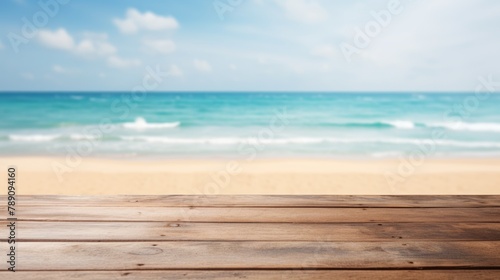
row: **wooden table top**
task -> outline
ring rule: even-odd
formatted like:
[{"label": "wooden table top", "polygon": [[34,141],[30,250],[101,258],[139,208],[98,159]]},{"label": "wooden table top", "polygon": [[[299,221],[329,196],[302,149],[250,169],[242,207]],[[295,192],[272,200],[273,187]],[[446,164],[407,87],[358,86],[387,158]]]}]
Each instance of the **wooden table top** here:
[{"label": "wooden table top", "polygon": [[259,196],[255,195],[225,196],[172,196],[18,196],[16,208],[16,273],[7,271],[8,236],[7,205],[5,196],[0,196],[4,203],[0,207],[1,227],[0,258],[3,268],[0,274],[0,279],[281,279],[500,279],[500,196]]}]

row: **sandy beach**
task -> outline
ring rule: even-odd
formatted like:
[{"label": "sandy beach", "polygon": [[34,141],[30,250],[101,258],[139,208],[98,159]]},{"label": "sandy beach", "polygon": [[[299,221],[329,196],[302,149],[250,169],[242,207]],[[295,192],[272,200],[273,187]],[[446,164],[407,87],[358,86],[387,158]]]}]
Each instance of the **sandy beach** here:
[{"label": "sandy beach", "polygon": [[3,170],[10,164],[18,167],[18,195],[39,194],[84,195],[117,194],[153,195],[170,194],[337,194],[341,195],[354,194],[364,194],[368,195],[385,194],[500,194],[500,159],[439,159],[427,160],[420,166],[408,166],[398,160],[331,160],[309,159],[265,159],[252,161],[224,160],[164,160],[160,161],[118,160],[85,158],[78,164],[68,165],[64,158],[15,157],[2,159]]}]

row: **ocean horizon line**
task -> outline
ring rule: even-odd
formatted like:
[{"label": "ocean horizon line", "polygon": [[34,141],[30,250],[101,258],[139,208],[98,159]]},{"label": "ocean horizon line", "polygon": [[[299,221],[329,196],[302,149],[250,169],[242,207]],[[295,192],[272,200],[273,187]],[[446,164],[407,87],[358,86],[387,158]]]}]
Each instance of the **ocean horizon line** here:
[{"label": "ocean horizon line", "polygon": [[[472,94],[476,91],[415,91],[401,90],[379,91],[322,91],[306,90],[302,91],[284,90],[270,90],[268,91],[264,90],[258,91],[226,90],[217,91],[217,90],[200,91],[180,90],[172,91],[166,90],[164,91],[148,91],[145,93],[164,94],[176,94],[180,93],[201,94],[207,93],[228,94],[282,94],[286,93],[293,94]],[[43,94],[72,94],[76,93],[89,94],[98,94],[107,93],[112,94],[117,93],[132,92],[132,90],[86,90],[82,91],[78,90],[0,90],[0,94],[20,94],[24,93]],[[490,94],[497,94],[495,91]]]}]

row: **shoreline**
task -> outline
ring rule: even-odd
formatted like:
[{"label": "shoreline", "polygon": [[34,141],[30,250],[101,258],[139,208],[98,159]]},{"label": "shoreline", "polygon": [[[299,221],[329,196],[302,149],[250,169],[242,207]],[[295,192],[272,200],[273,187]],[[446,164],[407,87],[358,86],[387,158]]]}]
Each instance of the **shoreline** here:
[{"label": "shoreline", "polygon": [[406,172],[399,159],[310,159],[294,158],[258,159],[251,161],[240,159],[170,159],[164,160],[83,158],[81,163],[68,168],[64,158],[52,157],[18,156],[2,158],[2,169],[7,170],[7,165],[15,165],[18,169],[18,195],[25,195],[114,195],[125,194],[136,195],[200,194],[277,194],[300,195],[313,194],[338,195],[389,195],[444,194],[453,195],[466,194],[487,195],[500,194],[500,159],[496,158],[466,159],[462,158],[452,159],[427,159],[421,166],[414,166],[414,172]]},{"label": "shoreline", "polygon": [[[358,156],[354,155],[348,156],[331,156],[309,155],[285,155],[281,156],[269,155],[262,155],[256,156],[254,160],[250,160],[241,155],[222,155],[214,156],[210,155],[202,156],[174,156],[170,157],[160,156],[156,157],[150,156],[143,156],[123,157],[111,155],[94,155],[90,156],[81,156],[82,160],[105,161],[143,162],[183,162],[192,161],[215,162],[219,161],[235,160],[243,162],[266,161],[285,161],[289,160],[322,161],[344,161],[361,162],[365,161],[369,162],[374,161],[398,161],[408,157],[398,156]],[[424,161],[453,161],[457,160],[474,161],[487,161],[491,160],[500,162],[500,154],[493,154],[488,156],[480,155],[435,155],[426,157]],[[0,159],[41,159],[45,160],[49,159],[64,160],[65,155],[17,155],[0,155]]]}]

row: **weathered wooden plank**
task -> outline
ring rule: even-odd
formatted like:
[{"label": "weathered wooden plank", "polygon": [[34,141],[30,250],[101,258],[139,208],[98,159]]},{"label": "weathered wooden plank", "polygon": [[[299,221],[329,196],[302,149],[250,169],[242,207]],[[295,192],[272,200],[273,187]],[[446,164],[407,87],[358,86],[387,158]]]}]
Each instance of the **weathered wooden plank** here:
[{"label": "weathered wooden plank", "polygon": [[[500,208],[393,208],[389,210],[385,208],[218,208],[212,207],[208,208],[154,207],[79,207],[57,206],[25,206],[19,205],[17,209],[17,216],[19,220],[26,220],[69,221],[73,220],[88,221],[180,221],[203,222],[253,222],[308,223],[359,222],[485,222],[499,222]],[[5,218],[7,212],[4,207],[0,207],[0,218]]]},{"label": "weathered wooden plank", "polygon": [[237,279],[255,279],[278,280],[288,279],[293,280],[305,280],[316,279],[320,280],[347,279],[372,280],[376,279],[399,280],[411,280],[418,279],[439,280],[444,279],[465,280],[476,279],[495,280],[500,279],[500,270],[407,270],[375,271],[351,270],[347,271],[337,270],[286,270],[264,271],[241,270],[209,271],[195,271],[191,270],[177,271],[146,271],[131,270],[127,271],[81,271],[47,272],[43,271],[31,272],[16,272],[14,279],[11,272],[0,272],[0,279],[7,279],[30,280],[60,279],[73,280],[108,280],[112,279],[143,280],[149,280],[158,279],[162,280],[183,279],[195,280],[218,279],[222,280]]},{"label": "weathered wooden plank", "polygon": [[[19,243],[17,255],[20,260],[17,269],[21,271],[34,270],[96,270],[167,269],[288,269],[313,268],[361,269],[374,268],[475,268],[500,268],[500,242],[491,241],[453,242],[409,242],[405,243],[389,242],[183,242],[39,242]],[[1,249],[7,246],[5,242],[0,245]]]},{"label": "weathered wooden plank", "polygon": [[[358,223],[336,224],[310,224],[262,223],[258,225],[251,223],[181,223],[147,222],[41,222],[23,221],[17,223],[18,241],[51,241],[55,242],[68,241],[385,241],[406,242],[413,240],[439,240],[452,241],[483,240],[500,241],[500,223],[441,223],[437,224],[419,223]],[[4,228],[7,222],[0,222],[0,227]],[[5,236],[1,236],[1,241],[6,241]]]},{"label": "weathered wooden plank", "polygon": [[[154,196],[150,195],[138,196],[133,195],[103,196],[68,196],[46,195],[25,195],[17,197],[20,205],[60,205],[83,206],[149,206],[156,207],[160,206],[177,207],[201,206],[206,207],[315,207],[323,208],[332,207],[429,207],[433,208],[442,207],[456,207],[460,208],[475,207],[500,207],[500,195],[458,195],[454,196],[444,195],[425,195],[363,196],[346,195],[342,196],[328,195],[225,195],[211,196],[189,195],[176,195]],[[6,196],[0,196],[0,200],[4,200]]]}]

